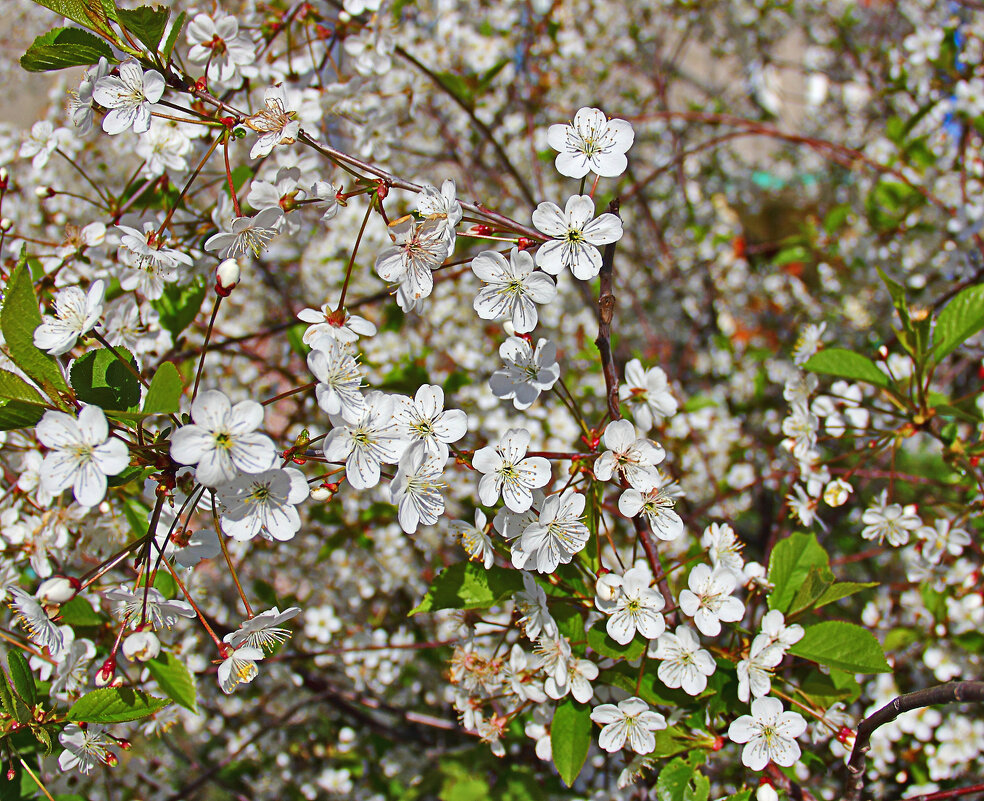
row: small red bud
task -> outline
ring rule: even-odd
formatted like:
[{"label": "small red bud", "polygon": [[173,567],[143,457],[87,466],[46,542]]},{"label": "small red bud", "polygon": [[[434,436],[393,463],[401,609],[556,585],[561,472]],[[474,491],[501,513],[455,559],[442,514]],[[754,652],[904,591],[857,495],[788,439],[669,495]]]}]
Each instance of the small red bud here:
[{"label": "small red bud", "polygon": [[536,244],[533,240],[526,237],[520,237],[517,242],[518,250],[526,250],[531,248]]},{"label": "small red bud", "polygon": [[721,750],[725,746],[724,738],[720,735],[715,737],[712,746],[712,750],[716,752]]},{"label": "small red bud", "polygon": [[6,777],[8,782],[13,781],[15,777],[15,771],[13,767],[12,767],[7,770]]},{"label": "small red bud", "polygon": [[472,231],[479,236],[486,236],[491,235],[493,231],[493,227],[491,225],[483,224],[477,224],[472,227]]},{"label": "small red bud", "polygon": [[235,119],[230,116],[220,117],[219,121],[228,129],[232,129],[235,125]]},{"label": "small red bud", "polygon": [[196,80],[195,85],[196,91],[201,92],[207,92],[207,80],[206,76],[202,76]]},{"label": "small red bud", "polygon": [[980,460],[980,456],[974,455],[969,458],[969,462],[971,466],[976,468],[979,464]]},{"label": "small red bud", "polygon": [[842,726],[836,735],[836,740],[842,744],[847,744],[847,742],[855,737],[855,732],[850,728],[846,726]]},{"label": "small red bud", "polygon": [[379,200],[384,200],[388,195],[388,186],[382,181],[377,182],[376,194]]},{"label": "small red bud", "polygon": [[333,493],[335,493],[338,491],[339,487],[338,483],[331,482],[333,483],[328,483],[324,485],[326,489]]},{"label": "small red bud", "polygon": [[132,748],[132,744],[129,740],[125,739],[117,739],[117,744],[118,742],[119,747],[126,751],[130,750]]},{"label": "small red bud", "polygon": [[115,767],[119,762],[118,758],[115,754],[111,752],[107,752],[105,758],[105,764],[111,767]]}]

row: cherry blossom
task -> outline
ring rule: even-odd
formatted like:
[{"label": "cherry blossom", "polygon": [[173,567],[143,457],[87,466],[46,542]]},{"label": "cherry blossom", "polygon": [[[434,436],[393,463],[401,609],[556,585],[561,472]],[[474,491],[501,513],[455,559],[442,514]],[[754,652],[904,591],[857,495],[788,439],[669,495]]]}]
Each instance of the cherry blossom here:
[{"label": "cherry blossom", "polygon": [[554,124],[549,127],[547,139],[549,146],[559,152],[555,162],[556,169],[563,175],[574,178],[582,178],[589,172],[606,177],[614,177],[622,174],[627,166],[626,151],[633,145],[634,135],[632,127],[627,121],[619,119],[608,119],[599,109],[586,107],[577,111],[571,124]]}]

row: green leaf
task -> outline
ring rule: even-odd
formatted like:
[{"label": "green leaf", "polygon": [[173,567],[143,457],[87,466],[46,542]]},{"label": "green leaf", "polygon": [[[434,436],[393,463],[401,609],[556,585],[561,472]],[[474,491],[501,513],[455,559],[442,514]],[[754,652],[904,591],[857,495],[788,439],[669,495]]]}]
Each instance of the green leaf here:
[{"label": "green leaf", "polygon": [[8,652],[7,661],[11,680],[16,691],[28,706],[32,708],[37,704],[38,696],[34,677],[26,658],[19,649],[12,649]]},{"label": "green leaf", "polygon": [[888,290],[892,299],[893,304],[899,314],[904,326],[908,328],[909,324],[909,314],[907,300],[904,286],[891,278],[880,267],[876,267],[878,274]]},{"label": "green leaf", "polygon": [[0,705],[7,716],[16,718],[17,710],[14,697],[6,673],[0,669]]},{"label": "green leaf", "polygon": [[147,716],[171,704],[172,700],[153,697],[143,692],[126,687],[120,688],[101,688],[87,694],[74,703],[67,713],[67,720],[75,722],[104,723],[116,723],[134,720]]},{"label": "green leaf", "polygon": [[54,402],[58,398],[56,390],[68,390],[57,361],[33,345],[33,332],[42,322],[29,268],[25,258],[15,269],[6,285],[3,309],[0,313],[0,328],[6,341],[12,361],[27,375],[41,386]]},{"label": "green leaf", "polygon": [[948,355],[969,338],[984,328],[984,283],[963,290],[952,299],[938,316],[933,333],[934,350],[933,355],[938,362]]},{"label": "green leaf", "polygon": [[142,6],[132,10],[117,8],[116,12],[119,21],[127,31],[134,35],[138,40],[146,46],[151,53],[156,53],[165,30],[170,14],[170,10],[160,6]]},{"label": "green leaf", "polygon": [[179,659],[169,652],[161,652],[158,657],[147,661],[144,665],[155,679],[164,693],[178,704],[197,714],[195,679],[188,669]]},{"label": "green leaf", "polygon": [[180,408],[180,400],[184,387],[179,373],[175,365],[170,362],[164,362],[158,367],[152,379],[144,401],[142,410],[144,414],[157,413],[168,414],[178,412]]},{"label": "green leaf", "polygon": [[140,399],[140,383],[135,374],[122,363],[117,354],[126,358],[134,371],[138,371],[137,362],[133,356],[127,349],[118,346],[113,349],[101,348],[88,352],[74,362],[71,369],[71,383],[79,400],[88,404],[93,404],[108,410],[130,410],[138,406]]},{"label": "green leaf", "polygon": [[166,284],[162,297],[150,302],[153,308],[159,313],[161,326],[170,332],[176,341],[180,334],[194,319],[200,310],[203,301],[207,293],[207,284],[204,276],[198,276],[188,285]]},{"label": "green leaf", "polygon": [[520,571],[512,570],[494,566],[487,570],[478,562],[464,561],[447,567],[435,578],[420,604],[408,614],[410,615],[442,609],[471,609],[488,608],[498,604],[516,592],[524,588]]},{"label": "green leaf", "polygon": [[590,716],[591,709],[589,704],[581,704],[568,697],[557,707],[551,726],[551,743],[554,763],[561,778],[567,786],[571,786],[581,771],[591,743],[592,723]]},{"label": "green leaf", "polygon": [[819,664],[855,673],[868,673],[893,672],[886,661],[881,646],[873,634],[860,626],[843,621],[825,621],[820,623],[806,626],[803,638],[789,649],[790,653]]},{"label": "green leaf", "polygon": [[588,644],[598,655],[619,659],[634,660],[640,657],[649,643],[637,632],[633,640],[622,646],[608,635],[605,621],[598,621],[587,633]]},{"label": "green leaf", "polygon": [[59,607],[60,622],[74,627],[76,626],[89,627],[102,626],[104,622],[103,618],[96,612],[88,601],[81,597],[77,596]]},{"label": "green leaf", "polygon": [[880,387],[886,388],[890,385],[889,378],[868,358],[855,352],[840,348],[827,348],[816,353],[803,365],[804,369],[817,373],[830,375],[855,381],[860,381]]},{"label": "green leaf", "polygon": [[100,58],[113,59],[112,49],[105,41],[90,33],[79,28],[56,28],[37,37],[20,60],[22,68],[31,72],[44,72],[97,63]]},{"label": "green leaf", "polygon": [[787,612],[801,585],[806,579],[812,568],[826,568],[829,564],[829,558],[825,550],[819,545],[814,534],[795,532],[789,537],[778,542],[770,554],[768,577],[774,588],[768,597],[769,608]]},{"label": "green leaf", "polygon": [[656,790],[657,801],[707,801],[709,794],[709,780],[694,767],[682,758],[676,758],[661,769],[657,779]]},{"label": "green leaf", "polygon": [[826,589],[824,593],[815,601],[814,608],[818,609],[828,604],[857,593],[865,589],[878,586],[878,582],[840,582],[834,584]]},{"label": "green leaf", "polygon": [[838,701],[853,701],[851,688],[838,687],[834,682],[831,677],[822,673],[818,670],[811,670],[804,679],[800,682],[799,689],[803,695],[813,702],[828,707]]},{"label": "green leaf", "polygon": [[34,425],[43,415],[46,410],[45,400],[35,389],[16,374],[0,369],[0,430],[10,430]]},{"label": "green leaf", "polygon": [[827,566],[812,566],[789,605],[788,614],[792,615],[809,608],[824,594],[834,581],[834,576]]},{"label": "green leaf", "polygon": [[179,35],[183,27],[187,17],[186,12],[181,11],[173,23],[165,41],[164,45],[161,49],[161,53],[165,60],[169,60],[177,41]]},{"label": "green leaf", "polygon": [[108,22],[108,16],[102,0],[33,0],[38,4],[48,8],[60,15],[94,30],[112,34],[112,30]]}]

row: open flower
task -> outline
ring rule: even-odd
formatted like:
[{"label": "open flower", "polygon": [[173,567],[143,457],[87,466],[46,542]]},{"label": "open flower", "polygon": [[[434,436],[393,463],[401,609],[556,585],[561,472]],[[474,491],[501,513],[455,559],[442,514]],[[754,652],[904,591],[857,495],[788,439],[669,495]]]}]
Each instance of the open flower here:
[{"label": "open flower", "polygon": [[425,445],[428,453],[442,457],[442,466],[449,457],[449,446],[463,437],[467,431],[467,416],[463,411],[456,409],[444,409],[444,391],[440,386],[425,384],[419,387],[413,399],[405,396],[396,396],[394,403],[394,419],[401,436],[409,442],[420,441]]},{"label": "open flower", "polygon": [[456,239],[456,227],[462,218],[463,212],[460,203],[456,197],[456,185],[452,179],[448,179],[443,182],[440,190],[430,185],[425,185],[416,198],[416,207],[420,215],[427,219],[437,220],[443,224],[443,232],[449,246],[449,254],[454,250]]},{"label": "open flower", "polygon": [[390,224],[389,233],[395,244],[378,255],[374,266],[378,276],[385,281],[397,284],[397,303],[404,312],[414,309],[418,301],[430,296],[433,289],[433,270],[437,269],[448,256],[449,246],[444,234],[444,223],[439,220],[427,220],[418,223],[410,214]]},{"label": "open flower", "polygon": [[230,694],[241,684],[252,682],[259,673],[255,662],[264,659],[263,651],[255,647],[244,645],[231,651],[228,656],[220,665],[217,672],[218,683],[224,693]]},{"label": "open flower", "polygon": [[233,405],[221,391],[209,390],[199,394],[191,406],[192,424],[182,426],[174,433],[171,443],[171,457],[181,464],[197,465],[196,478],[202,484],[213,487],[233,481],[238,471],[252,474],[261,473],[272,468],[276,461],[275,445],[269,437],[254,430],[263,423],[264,409],[257,401],[245,400]]},{"label": "open flower", "polygon": [[540,573],[552,573],[559,564],[568,564],[574,555],[585,547],[589,536],[589,530],[582,520],[585,498],[571,487],[562,493],[549,496],[544,501],[537,521],[526,527],[519,541],[513,544],[512,561],[514,566],[523,570],[530,563]]},{"label": "open flower", "polygon": [[475,509],[474,525],[462,520],[451,520],[449,526],[452,533],[460,542],[470,559],[481,561],[486,569],[490,569],[494,562],[494,548],[490,537],[486,530],[487,526],[487,517],[481,509]]},{"label": "open flower", "polygon": [[[626,489],[619,498],[618,504],[619,512],[627,517],[634,517],[641,514],[645,517],[652,531],[660,540],[667,541],[675,540],[683,533],[684,527],[682,519],[672,508],[674,499],[664,486],[658,486],[643,493],[633,488]],[[662,476],[659,483],[662,484]]]},{"label": "open flower", "polygon": [[72,485],[75,500],[83,506],[95,506],[103,500],[107,486],[107,476],[116,475],[123,471],[129,463],[129,450],[122,440],[110,438],[108,424],[101,408],[93,405],[82,407],[77,420],[66,413],[48,410],[37,424],[36,432],[39,440],[51,450],[45,457],[41,470],[41,482],[44,489],[53,495]]},{"label": "open flower", "polygon": [[304,475],[293,467],[275,468],[254,474],[241,473],[231,482],[220,486],[215,493],[223,508],[221,518],[223,531],[234,539],[242,541],[249,540],[259,534],[268,539],[284,542],[293,538],[301,526],[300,516],[295,507],[308,497],[309,489]]},{"label": "open flower", "polygon": [[398,469],[390,487],[392,502],[398,505],[398,519],[403,532],[414,533],[420,524],[431,525],[437,522],[444,509],[444,500],[440,492],[446,485],[441,479],[447,457],[430,451],[424,442],[418,441],[407,448],[400,459]]},{"label": "open flower", "polygon": [[501,494],[506,506],[513,512],[520,513],[527,511],[533,503],[532,490],[545,486],[550,479],[550,463],[543,457],[525,457],[531,438],[528,430],[515,428],[507,430],[496,446],[487,446],[477,450],[473,457],[473,467],[482,474],[479,485],[479,497],[484,506],[494,506]]},{"label": "open flower", "polygon": [[368,489],[379,483],[381,463],[396,464],[408,445],[395,425],[393,416],[394,398],[379,391],[371,391],[365,397],[362,415],[350,425],[340,420],[328,434],[324,443],[324,454],[327,461],[337,462],[345,460],[346,478],[354,489]]},{"label": "open flower", "polygon": [[633,144],[634,134],[631,124],[621,119],[608,119],[604,113],[595,108],[585,107],[576,113],[571,124],[555,124],[548,127],[547,138],[549,146],[559,152],[555,162],[556,169],[563,175],[574,178],[582,178],[590,171],[600,176],[613,177],[620,176],[627,166],[626,152]]},{"label": "open flower", "polygon": [[276,145],[294,143],[299,133],[300,123],[295,118],[295,112],[286,110],[288,105],[285,88],[281,83],[266,89],[264,97],[265,107],[245,121],[243,125],[261,134],[250,150],[250,158],[258,158],[268,155]]},{"label": "open flower", "polygon": [[770,760],[783,767],[792,767],[802,754],[795,739],[806,730],[806,721],[799,713],[791,711],[784,712],[780,700],[770,697],[753,699],[751,706],[751,715],[743,715],[731,723],[727,734],[733,742],[746,744],[742,752],[742,763],[752,770],[759,771],[764,769]]},{"label": "open flower", "polygon": [[639,359],[632,359],[625,365],[625,380],[619,387],[619,400],[628,402],[636,423],[645,432],[677,412],[678,404],[670,391],[667,375],[659,366],[645,370]]},{"label": "open flower", "polygon": [[588,195],[576,195],[569,198],[563,211],[553,202],[541,202],[532,214],[532,222],[536,228],[551,239],[537,250],[535,260],[537,265],[546,272],[555,275],[567,267],[577,279],[586,280],[599,275],[603,257],[597,247],[620,240],[623,232],[621,221],[616,215],[606,212],[594,219],[594,201]]},{"label": "open flower", "polygon": [[602,440],[607,450],[601,454],[594,464],[593,472],[598,480],[607,481],[614,475],[625,479],[632,488],[645,492],[659,486],[661,478],[656,466],[665,459],[665,451],[660,445],[646,438],[637,437],[635,426],[628,420],[617,420],[609,423],[604,432]]},{"label": "open flower", "polygon": [[117,742],[106,734],[102,725],[90,723],[84,727],[70,722],[59,735],[59,742],[65,750],[58,756],[59,767],[64,771],[76,769],[87,775],[96,764],[117,765],[118,758],[111,748]]},{"label": "open flower", "polygon": [[347,422],[354,423],[363,415],[364,399],[361,392],[362,376],[356,360],[338,340],[324,336],[316,340],[314,349],[307,356],[308,368],[318,381],[316,388],[316,396],[319,407],[330,415],[341,415]]},{"label": "open flower", "polygon": [[542,272],[534,272],[534,259],[529,253],[513,248],[509,255],[509,262],[497,251],[482,251],[471,261],[471,269],[484,284],[473,303],[474,308],[481,319],[492,320],[507,317],[511,320],[516,333],[526,333],[535,329],[538,319],[536,304],[549,303],[558,294],[554,280]]},{"label": "open flower", "polygon": [[606,630],[613,640],[623,645],[628,644],[634,637],[637,631],[649,640],[659,638],[665,630],[665,623],[661,611],[665,605],[665,600],[658,590],[651,588],[652,575],[647,567],[634,567],[625,572],[619,588],[619,593],[614,600],[614,611],[606,622]]},{"label": "open flower", "polygon": [[681,625],[676,628],[675,633],[665,632],[658,638],[656,650],[650,650],[650,655],[657,659],[662,660],[657,671],[658,678],[669,688],[681,688],[690,695],[695,696],[701,693],[706,688],[707,680],[716,670],[716,664],[709,651],[700,648],[699,638],[688,625]]},{"label": "open flower", "polygon": [[618,703],[618,705],[604,704],[595,707],[590,714],[591,720],[603,726],[599,739],[599,746],[610,754],[622,749],[627,741],[630,748],[638,754],[650,754],[655,748],[655,737],[653,732],[666,728],[667,724],[662,714],[651,711],[645,701],[637,697],[632,697]]},{"label": "open flower", "polygon": [[205,249],[216,251],[221,259],[234,258],[249,252],[257,256],[264,250],[269,241],[276,236],[284,212],[278,207],[269,207],[259,211],[256,215],[236,217],[232,222],[230,231],[215,233],[205,243]]},{"label": "open flower", "polygon": [[504,362],[504,366],[493,373],[489,380],[489,387],[495,396],[504,400],[511,399],[515,408],[519,410],[527,410],[537,399],[542,391],[549,391],[560,377],[560,367],[556,359],[556,345],[545,339],[539,339],[534,349],[525,338],[512,336],[505,340],[499,348],[499,353]]},{"label": "open flower", "polygon": [[707,564],[699,564],[691,571],[688,581],[689,588],[681,591],[678,599],[680,610],[686,615],[692,617],[697,628],[706,636],[717,636],[721,630],[721,621],[730,622],[739,621],[744,614],[744,606],[741,601],[731,596],[736,584],[735,575],[722,566],[712,570]]},{"label": "open flower", "polygon": [[281,612],[276,606],[271,609],[258,614],[242,623],[237,631],[226,634],[222,641],[230,644],[235,650],[244,645],[255,648],[272,650],[277,644],[286,641],[290,636],[290,629],[283,628],[281,624],[299,614],[301,610],[299,607],[291,607]]},{"label": "open flower", "polygon": [[90,286],[87,293],[78,287],[69,287],[60,291],[55,298],[55,309],[56,315],[53,319],[46,317],[35,330],[33,336],[34,345],[54,356],[61,355],[71,350],[79,337],[93,328],[98,322],[102,314],[105,294],[105,283],[101,280],[96,280]]},{"label": "open flower", "polygon": [[110,110],[103,119],[102,129],[112,136],[131,128],[137,134],[149,131],[152,117],[150,105],[159,102],[166,87],[163,77],[155,70],[142,70],[137,61],[130,58],[119,66],[119,77],[108,75],[98,78],[92,96],[95,102]]}]

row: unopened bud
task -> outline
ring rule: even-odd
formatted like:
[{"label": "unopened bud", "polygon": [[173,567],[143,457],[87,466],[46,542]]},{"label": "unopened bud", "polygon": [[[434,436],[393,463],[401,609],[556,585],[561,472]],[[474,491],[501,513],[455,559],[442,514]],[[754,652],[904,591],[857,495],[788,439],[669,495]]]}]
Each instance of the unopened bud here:
[{"label": "unopened bud", "polygon": [[239,282],[241,273],[239,263],[234,259],[226,259],[219,264],[216,271],[216,292],[221,296],[226,297]]},{"label": "unopened bud", "polygon": [[518,250],[526,250],[534,246],[535,242],[531,239],[526,237],[520,237],[517,242]]},{"label": "unopened bud", "polygon": [[39,198],[44,199],[50,197],[54,195],[54,191],[51,187],[45,186],[39,186],[35,188],[35,195]]},{"label": "unopened bud", "polygon": [[778,801],[778,794],[772,784],[764,780],[760,784],[756,791],[756,801]]},{"label": "unopened bud", "polygon": [[114,678],[116,667],[116,661],[115,657],[109,657],[103,664],[96,674],[94,682],[97,687],[104,687],[110,685]]},{"label": "unopened bud", "polygon": [[492,225],[482,224],[477,224],[472,227],[472,231],[475,235],[482,236],[486,236],[492,234],[493,230]]},{"label": "unopened bud", "polygon": [[835,479],[827,484],[823,494],[824,501],[831,507],[838,507],[843,505],[847,500],[852,490],[852,486],[842,479]]},{"label": "unopened bud", "polygon": [[117,738],[117,743],[120,748],[126,751],[130,750],[132,748],[132,744],[129,740]]},{"label": "unopened bud", "polygon": [[160,641],[152,631],[139,631],[127,636],[122,645],[122,652],[128,660],[144,662],[154,658],[160,653],[161,647]]},{"label": "unopened bud", "polygon": [[111,767],[115,767],[119,761],[117,756],[112,752],[107,752],[104,758],[105,764]]},{"label": "unopened bud", "polygon": [[0,189],[6,190],[9,184],[9,173],[6,167],[2,167],[0,170]]},{"label": "unopened bud", "polygon": [[0,228],[3,232],[7,232],[11,230],[13,226],[13,221],[9,218],[3,217],[5,218],[0,219]]},{"label": "unopened bud", "polygon": [[76,579],[65,577],[53,577],[43,581],[37,591],[36,596],[39,602],[44,606],[64,604],[74,598],[81,583]]},{"label": "unopened bud", "polygon": [[312,489],[310,495],[313,500],[317,502],[322,502],[331,500],[335,493],[334,493],[323,486],[317,486]]},{"label": "unopened bud", "polygon": [[623,576],[613,573],[607,573],[599,578],[596,584],[596,597],[602,601],[607,602],[613,601],[618,596],[619,590],[623,582]]}]

